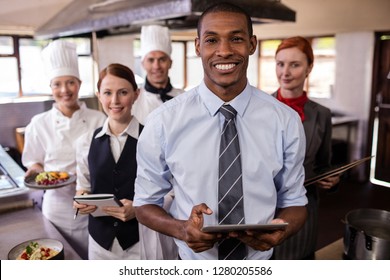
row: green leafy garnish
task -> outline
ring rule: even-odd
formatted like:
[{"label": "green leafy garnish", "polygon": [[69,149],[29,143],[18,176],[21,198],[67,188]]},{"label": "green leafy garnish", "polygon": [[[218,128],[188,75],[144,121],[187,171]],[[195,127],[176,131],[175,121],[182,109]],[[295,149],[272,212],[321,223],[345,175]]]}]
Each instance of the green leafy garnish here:
[{"label": "green leafy garnish", "polygon": [[29,255],[31,255],[34,250],[38,247],[38,243],[36,242],[30,242],[30,243],[26,248],[26,253]]}]

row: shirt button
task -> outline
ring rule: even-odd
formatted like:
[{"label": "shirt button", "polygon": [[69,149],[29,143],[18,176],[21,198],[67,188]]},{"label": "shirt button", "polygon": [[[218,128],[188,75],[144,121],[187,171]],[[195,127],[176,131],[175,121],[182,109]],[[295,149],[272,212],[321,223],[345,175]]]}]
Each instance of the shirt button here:
[{"label": "shirt button", "polygon": [[114,222],[114,227],[117,227],[118,226],[118,222]]}]

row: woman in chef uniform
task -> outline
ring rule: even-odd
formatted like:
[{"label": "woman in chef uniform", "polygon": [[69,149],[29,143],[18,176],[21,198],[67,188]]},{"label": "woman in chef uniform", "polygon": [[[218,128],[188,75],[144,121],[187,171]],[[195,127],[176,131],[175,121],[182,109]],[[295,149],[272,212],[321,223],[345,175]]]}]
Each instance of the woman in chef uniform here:
[{"label": "woman in chef uniform", "polygon": [[[106,117],[103,113],[86,107],[85,103],[78,100],[78,94],[81,84],[78,67],[78,60],[75,44],[65,41],[57,40],[50,44],[43,50],[42,57],[50,83],[53,97],[55,101],[51,110],[39,114],[33,117],[25,132],[25,144],[22,159],[23,164],[27,169],[26,176],[45,171],[64,171],[76,174],[76,160],[75,145],[76,139],[87,131],[94,130],[102,125]],[[52,222],[64,237],[78,253],[82,258],[87,259],[88,241],[87,216],[79,217],[74,220],[73,197],[75,193],[75,183],[64,187],[45,191],[42,206],[43,215]]]}]

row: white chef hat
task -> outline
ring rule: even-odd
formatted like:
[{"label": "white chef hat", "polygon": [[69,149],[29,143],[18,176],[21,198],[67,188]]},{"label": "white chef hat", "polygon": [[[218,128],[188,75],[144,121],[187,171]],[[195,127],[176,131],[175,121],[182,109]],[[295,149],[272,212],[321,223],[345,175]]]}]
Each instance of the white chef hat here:
[{"label": "white chef hat", "polygon": [[64,76],[72,76],[76,77],[80,80],[79,73],[78,62],[78,58],[76,50],[76,44],[62,40],[56,40],[49,44],[42,52],[42,58],[44,63],[46,74],[50,80],[57,77]]},{"label": "white chef hat", "polygon": [[155,25],[148,26],[142,26],[141,33],[141,62],[147,54],[152,51],[161,51],[165,53],[170,56],[172,51],[171,40],[168,28],[163,26]]}]

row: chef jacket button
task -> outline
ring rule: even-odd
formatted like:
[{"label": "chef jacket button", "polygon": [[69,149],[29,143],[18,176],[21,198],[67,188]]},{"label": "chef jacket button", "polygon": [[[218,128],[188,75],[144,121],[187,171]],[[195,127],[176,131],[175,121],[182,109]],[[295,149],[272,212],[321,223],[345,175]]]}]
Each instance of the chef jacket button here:
[{"label": "chef jacket button", "polygon": [[119,174],[119,170],[118,169],[114,169],[113,172],[115,174]]},{"label": "chef jacket button", "polygon": [[119,190],[119,189],[115,187],[114,190],[117,194]]},{"label": "chef jacket button", "polygon": [[114,222],[114,227],[117,227],[118,226],[118,222],[116,222],[118,221]]}]

